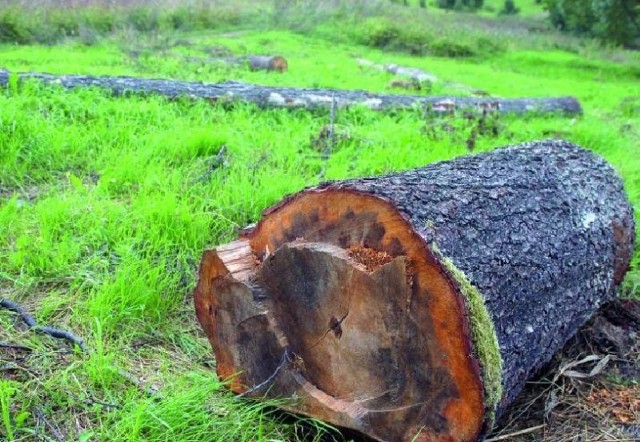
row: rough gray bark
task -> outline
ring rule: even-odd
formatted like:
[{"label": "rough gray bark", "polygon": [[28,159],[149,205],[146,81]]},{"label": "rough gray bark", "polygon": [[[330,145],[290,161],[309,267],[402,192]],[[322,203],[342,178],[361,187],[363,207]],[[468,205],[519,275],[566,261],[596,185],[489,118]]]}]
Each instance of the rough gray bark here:
[{"label": "rough gray bark", "polygon": [[531,376],[587,321],[600,305],[614,297],[634,250],[634,230],[633,211],[617,174],[604,160],[565,141],[542,141],[434,164],[421,169],[386,176],[323,184],[316,189],[352,189],[391,200],[428,243],[437,245],[482,293],[495,325],[504,363],[503,378],[504,397],[498,410],[498,415],[511,402]]},{"label": "rough gray bark", "polygon": [[[583,111],[578,101],[572,97],[503,99],[499,98],[419,96],[403,95],[379,94],[362,91],[276,87],[263,86],[232,81],[215,84],[207,84],[159,79],[147,79],[128,77],[91,76],[77,75],[54,75],[43,73],[15,73],[20,81],[35,80],[72,89],[79,87],[97,87],[109,90],[116,94],[143,94],[150,93],[175,98],[180,96],[207,99],[214,101],[237,101],[254,103],[262,107],[301,108],[330,108],[334,99],[337,107],[341,108],[356,105],[376,110],[395,109],[425,109],[435,114],[442,113],[446,114],[458,109],[469,110],[492,110],[503,113],[513,114],[555,112],[567,114],[579,114]],[[9,83],[9,72],[0,70],[0,85],[5,86]]]}]

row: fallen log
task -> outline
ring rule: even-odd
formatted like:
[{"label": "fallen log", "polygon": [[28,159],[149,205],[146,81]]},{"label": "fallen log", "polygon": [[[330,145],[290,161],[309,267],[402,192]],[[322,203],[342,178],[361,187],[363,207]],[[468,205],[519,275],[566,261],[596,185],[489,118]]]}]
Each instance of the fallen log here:
[{"label": "fallen log", "polygon": [[281,56],[259,55],[237,56],[229,56],[214,57],[212,58],[190,57],[185,58],[186,61],[191,62],[207,64],[221,64],[225,66],[246,65],[251,70],[262,70],[282,72],[286,72],[288,69],[288,64],[285,58]]},{"label": "fallen log", "polygon": [[[371,61],[364,59],[356,59],[359,66],[373,69],[390,73],[397,76],[406,77],[413,81],[407,82],[397,79],[392,80],[389,84],[389,87],[399,87],[405,89],[413,89],[420,90],[424,84],[431,84],[441,81],[435,74],[416,68],[402,66],[394,64],[377,64]],[[477,95],[487,96],[490,95],[486,91],[457,82],[447,81],[443,84],[450,90]]]},{"label": "fallen log", "polygon": [[[72,89],[79,87],[100,87],[119,95],[134,94],[156,94],[174,98],[179,96],[207,99],[213,101],[237,101],[254,103],[262,107],[307,108],[331,108],[333,101],[338,108],[359,105],[375,110],[396,109],[424,109],[435,114],[443,113],[447,114],[455,110],[484,111],[488,109],[504,113],[521,114],[531,112],[535,113],[556,112],[567,114],[578,114],[582,112],[579,102],[574,97],[504,99],[481,97],[446,97],[379,94],[362,91],[273,87],[231,81],[215,84],[208,84],[160,79],[148,79],[129,77],[94,76],[74,75],[57,75],[30,72],[11,74],[17,76],[17,81],[37,80],[46,84],[60,85],[65,88]],[[0,85],[5,86],[9,84],[10,72],[0,70]]]},{"label": "fallen log", "polygon": [[379,441],[481,441],[499,416],[531,377],[604,302],[613,299],[634,251],[634,214],[618,177],[604,159],[565,141],[541,141],[457,159],[391,175],[326,183],[298,192],[265,211],[259,224],[242,231],[238,240],[203,253],[194,299],[197,316],[214,349],[218,374],[234,392],[255,398],[282,397],[282,408],[359,431]]},{"label": "fallen log", "polygon": [[282,72],[286,72],[288,69],[288,63],[283,57],[279,56],[268,56],[250,55],[247,60],[250,70],[262,70]]},{"label": "fallen log", "polygon": [[394,64],[377,64],[365,59],[356,59],[359,66],[370,68],[390,73],[395,75],[407,77],[420,83],[427,82],[434,83],[438,81],[438,77],[434,74],[422,70],[417,68],[406,67]]}]

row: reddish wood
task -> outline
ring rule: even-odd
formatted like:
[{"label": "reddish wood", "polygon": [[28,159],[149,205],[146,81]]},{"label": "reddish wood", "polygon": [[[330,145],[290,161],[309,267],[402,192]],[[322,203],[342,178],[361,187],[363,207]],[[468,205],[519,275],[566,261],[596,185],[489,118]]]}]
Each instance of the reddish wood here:
[{"label": "reddish wood", "polygon": [[[466,310],[455,289],[424,244],[392,205],[364,194],[344,192],[323,192],[301,195],[294,203],[275,208],[256,228],[245,233],[241,239],[204,254],[200,270],[200,281],[195,294],[197,314],[215,350],[218,375],[230,382],[231,390],[250,396],[295,397],[299,399],[283,407],[359,431],[379,440],[408,440],[431,441],[473,440],[481,428],[484,417],[483,389],[476,360],[467,356],[471,353],[465,320]],[[357,245],[362,234],[377,238],[365,247]],[[290,238],[298,232],[300,240]]]},{"label": "reddish wood", "polygon": [[563,141],[549,140],[462,158],[392,175],[327,183],[300,191],[265,211],[259,224],[240,233],[239,240],[204,254],[195,298],[197,314],[216,353],[218,373],[236,393],[258,398],[281,398],[283,408],[357,430],[379,441],[479,441],[487,434],[494,416],[500,415],[528,381],[603,303],[613,299],[634,251],[633,210],[615,171],[596,155]]}]

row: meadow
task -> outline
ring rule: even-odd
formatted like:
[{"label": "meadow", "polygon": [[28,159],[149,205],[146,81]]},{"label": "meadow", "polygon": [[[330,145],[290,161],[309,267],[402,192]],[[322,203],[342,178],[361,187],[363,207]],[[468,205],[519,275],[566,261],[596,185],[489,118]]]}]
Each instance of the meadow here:
[{"label": "meadow", "polygon": [[[329,110],[262,109],[248,104],[216,104],[186,98],[174,100],[153,96],[115,97],[99,89],[66,90],[36,83],[12,84],[0,90],[0,296],[20,303],[42,323],[69,330],[84,338],[89,352],[72,349],[65,343],[28,330],[13,314],[0,309],[0,440],[230,441],[318,439],[340,436],[316,421],[283,416],[267,404],[254,403],[228,394],[217,379],[212,351],[195,319],[191,296],[202,251],[235,238],[236,230],[259,219],[261,211],[287,194],[324,180],[381,174],[535,139],[563,137],[605,157],[622,176],[637,218],[640,213],[640,54],[562,35],[544,25],[542,9],[530,2],[519,17],[500,18],[489,9],[473,16],[376,2],[329,2],[313,7],[310,2],[264,2],[214,4],[206,9],[181,9],[172,4],[116,8],[100,2],[77,2],[74,8],[60,10],[54,2],[40,2],[41,13],[30,14],[20,2],[0,14],[0,69],[66,74],[125,75],[209,82],[236,80],[260,84],[462,96],[474,88],[498,97],[575,96],[585,111],[579,118],[559,115],[491,116],[492,131],[477,131],[478,121],[459,115],[435,119],[418,110],[377,112],[359,108],[340,109],[335,116],[337,139],[326,157],[318,134],[330,121]],[[440,79],[421,92],[390,90],[391,74],[358,66],[356,58],[422,68]],[[255,71],[211,61],[220,54],[281,54],[289,61],[287,73]],[[637,244],[632,266],[620,290],[623,297],[640,299],[640,251]],[[603,440],[597,424],[573,428],[589,440]],[[54,9],[72,32],[53,26]],[[12,40],[6,29],[21,29],[22,40]],[[502,422],[504,432],[518,427],[517,422]],[[19,27],[6,26],[8,13]],[[48,28],[50,41],[36,33]]]}]

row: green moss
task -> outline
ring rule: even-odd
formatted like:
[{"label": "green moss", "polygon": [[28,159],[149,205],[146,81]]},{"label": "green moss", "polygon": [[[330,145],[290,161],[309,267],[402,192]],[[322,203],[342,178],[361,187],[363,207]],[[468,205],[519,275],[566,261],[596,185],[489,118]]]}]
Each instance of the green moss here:
[{"label": "green moss", "polygon": [[463,295],[468,310],[472,337],[473,349],[481,367],[485,394],[485,404],[488,424],[490,428],[493,423],[497,406],[503,394],[502,383],[502,370],[503,364],[494,324],[485,305],[484,298],[478,289],[471,283],[463,272],[455,266],[453,262],[442,254],[434,242],[431,248],[449,275],[457,284],[460,291]]}]

